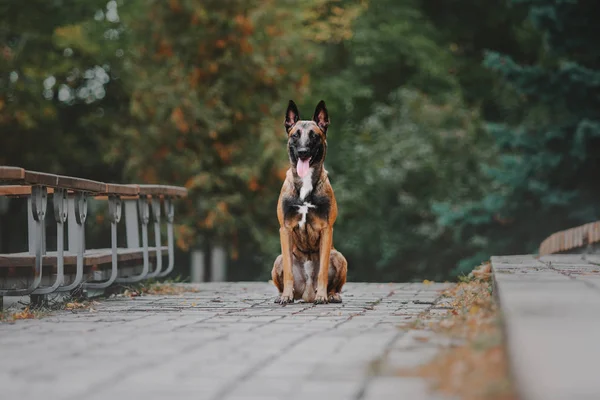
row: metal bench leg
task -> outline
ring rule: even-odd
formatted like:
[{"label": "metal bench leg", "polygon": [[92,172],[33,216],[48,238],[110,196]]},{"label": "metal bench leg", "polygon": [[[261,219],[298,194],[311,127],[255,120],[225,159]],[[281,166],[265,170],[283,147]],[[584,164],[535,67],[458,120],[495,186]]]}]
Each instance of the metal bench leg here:
[{"label": "metal bench leg", "polygon": [[78,288],[81,284],[83,277],[83,260],[85,249],[85,223],[87,216],[87,198],[83,192],[76,192],[73,209],[76,223],[76,236],[78,239],[76,243],[77,250],[76,269],[76,275],[72,283],[68,285],[60,287],[56,290],[62,292],[71,291]]},{"label": "metal bench leg", "polygon": [[120,220],[121,216],[121,199],[117,196],[109,196],[109,219],[111,223],[111,235],[112,265],[110,278],[106,282],[92,283],[85,283],[84,287],[88,289],[103,289],[109,287],[116,279],[118,274],[117,239],[117,224]]},{"label": "metal bench leg", "polygon": [[161,234],[160,230],[161,206],[159,198],[153,197],[151,201],[151,207],[153,218],[155,240],[156,264],[155,270],[147,275],[148,278],[153,278],[159,276],[161,272],[162,266]]},{"label": "metal bench leg", "polygon": [[31,198],[31,208],[35,226],[34,230],[35,244],[35,255],[34,278],[32,282],[28,288],[18,289],[0,289],[0,296],[21,296],[31,294],[40,284],[42,277],[43,251],[43,246],[44,222],[47,204],[47,190],[45,186],[37,185],[32,187]]},{"label": "metal bench leg", "polygon": [[[57,225],[57,275],[54,283],[50,286],[36,289],[31,295],[44,295],[55,292],[64,282],[64,223],[67,219],[67,191],[63,189],[55,189],[53,197],[54,212]],[[31,302],[34,302],[33,297]]]},{"label": "metal bench leg", "polygon": [[146,278],[148,274],[149,268],[148,232],[149,212],[148,200],[145,196],[141,196],[138,200],[138,209],[139,215],[142,225],[143,260],[143,265],[142,272],[138,275],[127,277],[117,278],[115,282],[122,283],[133,283],[138,282]]},{"label": "metal bench leg", "polygon": [[165,277],[170,274],[173,270],[174,266],[174,236],[173,232],[174,210],[174,206],[171,199],[165,197],[163,205],[164,205],[164,209],[165,215],[167,222],[168,246],[168,257],[169,263],[167,269],[158,275],[160,277]]}]

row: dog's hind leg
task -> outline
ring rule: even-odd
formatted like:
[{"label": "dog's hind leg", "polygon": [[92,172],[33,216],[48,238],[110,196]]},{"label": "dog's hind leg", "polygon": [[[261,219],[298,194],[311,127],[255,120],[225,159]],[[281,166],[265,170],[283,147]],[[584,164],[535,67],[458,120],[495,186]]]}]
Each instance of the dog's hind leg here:
[{"label": "dog's hind leg", "polygon": [[330,259],[328,275],[328,301],[331,303],[341,303],[342,299],[340,293],[346,281],[347,269],[347,262],[344,256],[339,251],[332,249],[330,255]]},{"label": "dog's hind leg", "polygon": [[[307,279],[304,275],[304,271],[303,264],[294,257],[293,258],[294,293],[294,299],[298,300],[302,298],[304,293]],[[279,296],[275,299],[275,303],[280,303],[280,297],[284,289],[283,278],[283,256],[279,255],[275,260],[271,274],[273,283],[277,288],[279,292]]]},{"label": "dog's hind leg", "polygon": [[283,291],[284,286],[283,283],[283,258],[281,254],[275,260],[271,274],[273,283],[277,288],[279,292],[279,296],[276,298],[275,303],[280,303],[280,297]]}]

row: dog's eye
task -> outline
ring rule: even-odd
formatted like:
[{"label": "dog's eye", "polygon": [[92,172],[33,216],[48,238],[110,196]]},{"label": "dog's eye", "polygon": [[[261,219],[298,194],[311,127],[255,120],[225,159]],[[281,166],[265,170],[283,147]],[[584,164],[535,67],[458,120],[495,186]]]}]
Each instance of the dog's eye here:
[{"label": "dog's eye", "polygon": [[310,139],[314,139],[316,136],[315,132],[311,130],[309,134],[310,138]]},{"label": "dog's eye", "polygon": [[292,135],[293,140],[294,139],[298,139],[300,135],[298,132],[294,132]]}]

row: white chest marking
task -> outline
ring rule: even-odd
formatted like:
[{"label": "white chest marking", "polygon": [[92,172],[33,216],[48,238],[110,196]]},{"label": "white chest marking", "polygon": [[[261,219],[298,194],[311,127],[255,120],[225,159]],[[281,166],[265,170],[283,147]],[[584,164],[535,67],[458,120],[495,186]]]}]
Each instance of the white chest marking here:
[{"label": "white chest marking", "polygon": [[303,201],[306,197],[313,189],[312,180],[313,168],[309,168],[308,172],[302,179],[302,186],[300,190],[300,200]]},{"label": "white chest marking", "polygon": [[302,217],[299,223],[301,230],[304,226],[306,222],[306,218],[309,208],[316,208],[316,206],[310,203],[304,202],[304,204],[302,205],[298,205],[298,213],[302,215]]}]

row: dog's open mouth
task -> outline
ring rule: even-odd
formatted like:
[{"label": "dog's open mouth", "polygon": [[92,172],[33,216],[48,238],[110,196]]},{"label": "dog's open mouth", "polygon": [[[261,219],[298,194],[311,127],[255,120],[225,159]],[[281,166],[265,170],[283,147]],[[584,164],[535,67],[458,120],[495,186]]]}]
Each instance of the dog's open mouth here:
[{"label": "dog's open mouth", "polygon": [[297,168],[297,174],[302,178],[303,178],[309,173],[309,169],[311,157],[308,158],[304,160],[298,158],[297,165],[296,170]]}]

